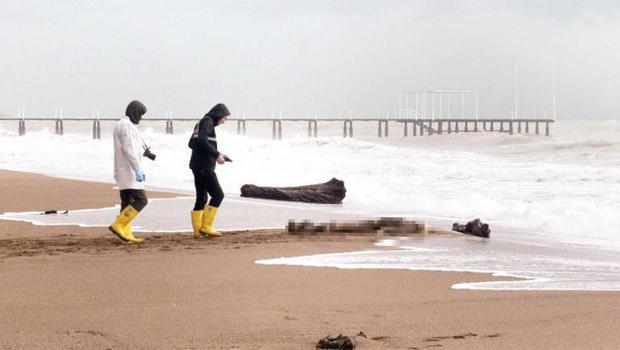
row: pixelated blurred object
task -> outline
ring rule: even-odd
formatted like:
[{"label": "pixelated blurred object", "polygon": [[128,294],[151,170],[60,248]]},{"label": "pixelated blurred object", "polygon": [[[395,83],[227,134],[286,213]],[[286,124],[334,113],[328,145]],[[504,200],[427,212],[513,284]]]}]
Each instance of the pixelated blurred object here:
[{"label": "pixelated blurred object", "polygon": [[294,187],[262,187],[254,185],[246,184],[241,187],[241,196],[245,197],[266,199],[286,201],[327,204],[341,204],[346,194],[346,189],[343,181],[333,178],[326,183]]},{"label": "pixelated blurred object", "polygon": [[491,231],[488,224],[482,223],[480,219],[474,219],[465,225],[457,223],[454,223],[452,229],[454,231],[462,233],[479,237],[489,238]]},{"label": "pixelated blurred object", "polygon": [[331,221],[328,223],[315,223],[308,220],[297,221],[293,220],[289,220],[287,230],[290,235],[376,235],[380,233],[389,236],[399,236],[413,234],[427,234],[426,224],[423,222],[409,220],[399,217],[384,217],[377,220]]},{"label": "pixelated blurred object", "polygon": [[357,345],[357,337],[361,337],[366,338],[366,335],[361,331],[355,336],[342,336],[344,335],[333,336],[329,335],[319,340],[316,345],[316,349],[343,349],[347,350],[354,349]]}]

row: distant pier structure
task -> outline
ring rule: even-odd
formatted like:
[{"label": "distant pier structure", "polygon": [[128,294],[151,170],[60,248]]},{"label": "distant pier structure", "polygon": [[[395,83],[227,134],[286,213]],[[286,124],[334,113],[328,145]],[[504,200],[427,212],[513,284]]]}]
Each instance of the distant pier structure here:
[{"label": "distant pier structure", "polygon": [[404,133],[407,137],[407,124],[411,123],[413,137],[419,134],[436,135],[473,132],[499,132],[511,134],[532,133],[540,136],[542,127],[546,136],[550,136],[550,125],[556,119],[542,118],[519,118],[516,109],[512,116],[485,117],[481,118],[479,112],[479,92],[475,90],[427,90],[421,91],[406,92],[399,94],[399,106],[397,120],[405,124]]},{"label": "distant pier structure", "polygon": [[[516,108],[514,114],[510,116],[487,117],[481,118],[479,114],[479,92],[474,90],[426,90],[400,93],[398,100],[398,110],[391,116],[369,118],[355,117],[350,113],[346,116],[305,116],[276,117],[274,112],[270,117],[236,117],[227,119],[236,123],[237,134],[245,136],[249,123],[271,123],[272,139],[282,139],[283,122],[306,123],[308,137],[318,137],[318,123],[341,123],[344,138],[354,137],[354,124],[363,123],[377,123],[377,137],[390,137],[390,127],[398,126],[402,128],[402,137],[408,137],[457,134],[462,133],[495,132],[510,134],[523,134],[550,135],[550,124],[555,123],[555,118],[519,118]],[[92,122],[92,135],[94,139],[101,139],[101,121],[117,121],[119,118],[101,118],[98,113],[96,117],[87,118],[58,116],[42,117],[26,117],[22,111],[18,117],[0,117],[0,121],[18,121],[18,135],[26,135],[26,122],[43,121],[54,122],[55,134],[64,135],[64,121]],[[163,118],[144,118],[142,122],[165,122],[165,134],[174,134],[174,122],[196,122],[198,118],[174,117],[170,114]]]}]

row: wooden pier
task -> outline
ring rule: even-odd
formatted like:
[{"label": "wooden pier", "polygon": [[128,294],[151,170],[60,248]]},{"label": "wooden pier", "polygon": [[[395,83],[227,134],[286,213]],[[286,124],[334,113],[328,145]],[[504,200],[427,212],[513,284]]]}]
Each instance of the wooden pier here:
[{"label": "wooden pier", "polygon": [[[246,135],[248,123],[272,123],[272,139],[282,139],[283,122],[307,123],[307,137],[318,137],[318,123],[341,123],[343,128],[343,137],[351,139],[354,135],[354,124],[365,123],[377,123],[377,137],[389,137],[390,128],[402,128],[402,137],[410,137],[440,135],[447,135],[463,133],[490,132],[496,132],[510,134],[530,134],[541,135],[544,127],[544,135],[550,136],[550,124],[554,123],[554,119],[513,119],[497,118],[463,119],[454,118],[450,119],[375,118],[236,118],[229,118],[229,122],[236,122],[237,134]],[[119,118],[76,118],[32,117],[2,117],[0,121],[18,121],[18,134],[21,136],[26,134],[26,122],[46,121],[55,123],[55,134],[64,135],[64,121],[92,122],[92,135],[94,139],[101,139],[101,122],[114,122]],[[166,122],[165,130],[166,134],[174,134],[174,122],[197,122],[199,118],[144,118],[142,123],[157,122]]]}]

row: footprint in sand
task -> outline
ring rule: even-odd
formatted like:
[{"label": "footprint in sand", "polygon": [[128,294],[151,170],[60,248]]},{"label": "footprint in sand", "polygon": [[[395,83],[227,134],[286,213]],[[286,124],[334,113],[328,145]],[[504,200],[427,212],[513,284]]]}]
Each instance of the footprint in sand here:
[{"label": "footprint in sand", "polygon": [[477,337],[478,335],[479,334],[469,332],[465,334],[449,336],[437,336],[426,338],[422,341],[429,342],[437,342],[441,340],[452,339],[464,339],[468,337]]}]

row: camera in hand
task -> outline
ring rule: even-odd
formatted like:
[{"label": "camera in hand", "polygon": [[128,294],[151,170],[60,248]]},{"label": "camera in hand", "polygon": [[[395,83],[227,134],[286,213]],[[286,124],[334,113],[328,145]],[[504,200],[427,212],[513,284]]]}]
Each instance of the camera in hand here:
[{"label": "camera in hand", "polygon": [[150,147],[146,147],[144,151],[143,156],[148,158],[154,161],[156,157],[156,154],[155,154],[150,151]]},{"label": "camera in hand", "polygon": [[223,155],[224,160],[227,162],[232,162],[232,159],[227,156],[228,155]]}]

